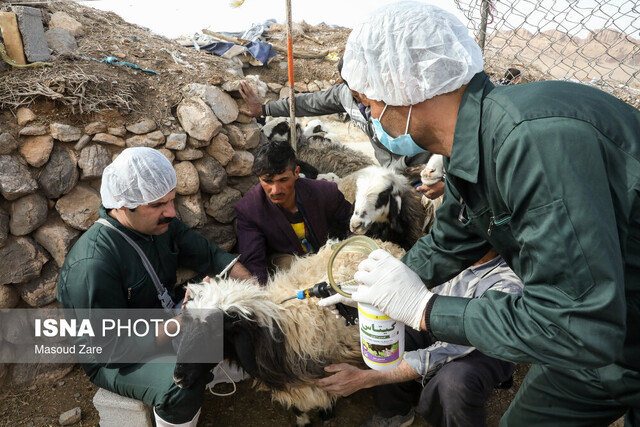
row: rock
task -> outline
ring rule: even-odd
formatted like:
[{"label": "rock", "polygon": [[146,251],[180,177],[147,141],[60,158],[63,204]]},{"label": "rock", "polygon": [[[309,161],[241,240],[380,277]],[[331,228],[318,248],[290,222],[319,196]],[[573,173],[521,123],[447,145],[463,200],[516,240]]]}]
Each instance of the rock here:
[{"label": "rock", "polygon": [[66,195],[60,198],[56,203],[55,207],[63,221],[68,225],[78,230],[86,231],[99,217],[98,211],[101,201],[99,193],[92,188],[83,184],[76,186],[73,190]]},{"label": "rock", "polygon": [[177,115],[181,125],[189,135],[196,139],[208,141],[220,131],[222,125],[216,117],[211,109],[203,100],[197,97],[183,99],[177,107]]},{"label": "rock", "polygon": [[18,303],[20,299],[20,296],[18,291],[14,285],[0,284],[0,309],[10,309],[15,307]]},{"label": "rock", "polygon": [[38,179],[38,182],[45,196],[50,199],[56,199],[72,190],[78,181],[79,173],[77,166],[77,159],[75,153],[69,148],[59,145],[55,145],[50,157],[49,161],[43,169]]},{"label": "rock", "polygon": [[133,137],[126,139],[126,147],[155,147],[159,145],[164,144],[165,138],[161,131],[156,131],[143,135],[137,135]]},{"label": "rock", "polygon": [[237,242],[235,230],[233,226],[229,224],[220,224],[216,222],[212,222],[195,231],[202,235],[208,240],[213,242],[225,251],[230,252]]},{"label": "rock", "polygon": [[44,135],[42,136],[36,136],[26,137],[22,145],[19,150],[20,153],[29,164],[34,167],[41,167],[48,161],[54,145],[53,138],[49,135]]},{"label": "rock", "polygon": [[93,138],[89,135],[84,134],[76,144],[74,147],[74,151],[78,151],[82,150],[91,140]]},{"label": "rock", "polygon": [[227,174],[223,166],[216,160],[212,157],[207,155],[193,162],[198,174],[200,185],[200,190],[207,193],[212,194],[218,193],[226,186],[227,180]]},{"label": "rock", "polygon": [[269,89],[266,83],[262,82],[258,75],[248,75],[243,79],[232,81],[227,81],[222,85],[222,89],[228,92],[232,92],[231,95],[235,98],[241,98],[239,91],[241,87],[241,83],[243,80],[247,82],[251,86],[254,91],[260,98],[264,98]]},{"label": "rock", "polygon": [[179,219],[192,228],[198,228],[205,224],[207,220],[200,192],[194,193],[196,194],[183,196],[177,194],[175,201],[175,206]]},{"label": "rock", "polygon": [[294,82],[294,91],[297,93],[301,93],[308,92],[308,87],[306,83],[302,82]]},{"label": "rock", "polygon": [[230,176],[246,176],[252,174],[252,169],[254,158],[252,154],[246,151],[236,151],[234,155],[228,164],[227,164],[225,169],[229,177]]},{"label": "rock", "polygon": [[91,145],[82,149],[78,161],[78,165],[82,171],[80,179],[83,180],[89,180],[99,178],[101,178],[103,171],[111,162],[111,154],[107,149],[99,145]]},{"label": "rock", "polygon": [[9,236],[9,220],[10,222],[9,214],[5,210],[0,207],[0,247],[3,247],[6,243]]},{"label": "rock", "polygon": [[30,233],[46,222],[48,211],[48,203],[46,198],[39,194],[30,194],[14,201],[11,205],[11,217],[9,225],[11,234],[15,236],[23,236]]},{"label": "rock", "polygon": [[48,261],[42,269],[40,276],[30,281],[17,285],[13,285],[18,289],[20,297],[28,304],[32,307],[41,307],[56,300],[57,280],[59,273],[59,267],[55,261]]},{"label": "rock", "polygon": [[18,148],[19,144],[17,140],[9,133],[0,133],[0,155],[9,154]]},{"label": "rock", "polygon": [[199,183],[198,172],[193,164],[188,161],[184,161],[175,165],[174,167],[177,177],[176,193],[180,195],[189,195],[194,194],[199,191]]},{"label": "rock", "polygon": [[19,131],[19,135],[22,136],[34,136],[45,135],[48,133],[45,125],[32,125],[34,126],[29,126],[25,127]]},{"label": "rock", "polygon": [[167,149],[174,150],[182,150],[186,148],[187,134],[185,133],[171,133],[168,137],[165,146]]},{"label": "rock", "polygon": [[0,259],[2,259],[2,263],[0,263],[0,284],[18,283],[22,283],[35,278],[39,276],[42,266],[48,261],[48,257],[40,247],[29,237],[16,237],[10,236],[5,246],[0,249]]},{"label": "rock", "polygon": [[203,152],[197,149],[188,148],[181,151],[176,151],[176,159],[180,161],[189,161],[199,159],[203,157],[204,156]]},{"label": "rock", "polygon": [[221,132],[212,139],[210,144],[205,151],[216,160],[223,166],[226,166],[231,159],[235,153],[235,151],[229,142],[229,137]]},{"label": "rock", "polygon": [[[13,345],[5,341],[1,343],[0,348],[0,360],[2,360],[10,362],[15,360],[15,353]],[[8,378],[9,370],[9,363],[0,363],[0,385],[4,383],[5,378]]]},{"label": "rock", "polygon": [[211,196],[205,208],[208,215],[214,218],[218,221],[226,224],[232,222],[235,217],[235,213],[233,207],[235,203],[239,201],[242,197],[241,193],[237,190],[227,187],[222,190],[219,194],[215,194]]},{"label": "rock", "polygon": [[234,149],[239,150],[244,150],[247,146],[244,134],[238,126],[232,125],[227,125],[225,128],[228,138],[229,142]]},{"label": "rock", "polygon": [[155,121],[149,118],[145,118],[133,124],[127,125],[126,128],[129,132],[139,135],[146,134],[155,131],[157,127]]},{"label": "rock", "polygon": [[278,83],[267,83],[268,89],[273,92],[278,93],[282,88],[284,86]]},{"label": "rock", "polygon": [[261,130],[254,118],[249,124],[243,124],[238,126],[240,130],[243,134],[245,141],[245,149],[250,150],[257,147],[259,145],[260,141]]},{"label": "rock", "polygon": [[95,121],[85,125],[84,129],[84,133],[88,135],[95,135],[99,133],[106,133],[107,131],[107,127],[104,123],[99,121]]},{"label": "rock", "polygon": [[279,99],[281,99],[286,98],[290,96],[290,88],[288,87],[282,87],[282,88],[279,93]]},{"label": "rock", "polygon": [[113,135],[110,133],[99,133],[95,134],[92,140],[94,142],[103,143],[113,145],[120,147],[125,147],[126,144],[124,139],[121,137]]},{"label": "rock", "polygon": [[210,143],[210,141],[205,141],[199,140],[190,136],[189,136],[187,140],[187,147],[192,148],[202,148],[208,146]]},{"label": "rock", "polygon": [[308,84],[307,87],[308,92],[316,92],[320,90],[320,88],[316,83],[312,82]]},{"label": "rock", "polygon": [[[58,380],[66,376],[73,368],[76,365],[72,363],[45,363],[35,364],[16,364],[12,366],[11,376],[12,384],[16,386],[23,386],[29,384],[47,384]],[[33,352],[33,345],[29,345],[27,351]]]},{"label": "rock", "polygon": [[182,92],[187,97],[199,97],[207,103],[217,118],[223,123],[228,124],[236,120],[238,116],[238,109],[237,105],[231,96],[215,86],[192,83],[183,87]]},{"label": "rock", "polygon": [[31,175],[30,171],[21,158],[15,155],[0,155],[0,192],[5,199],[10,200],[14,200],[23,196],[34,192],[38,187],[38,185]]},{"label": "rock", "polygon": [[[242,123],[250,123],[252,119],[253,118],[244,114],[240,113],[237,118],[235,122]],[[236,99],[236,102],[239,109],[248,110],[248,104],[243,100],[245,99]]]},{"label": "rock", "polygon": [[30,109],[26,107],[19,107],[16,114],[17,118],[17,121],[18,125],[23,126],[32,121],[37,117],[35,113]]},{"label": "rock", "polygon": [[122,137],[126,136],[127,131],[125,127],[126,126],[117,126],[115,127],[111,127],[107,129],[107,133],[108,133],[115,136]]},{"label": "rock", "polygon": [[68,253],[80,234],[79,231],[66,225],[58,215],[52,213],[46,222],[33,233],[33,238],[41,245],[42,245],[53,258],[58,267],[62,267],[65,258]]},{"label": "rock", "polygon": [[61,28],[66,30],[74,36],[80,36],[84,35],[84,30],[82,24],[68,14],[64,12],[56,12],[51,15],[51,18],[49,24],[49,28]]},{"label": "rock", "polygon": [[221,224],[216,221],[211,220],[208,224],[195,231],[203,235],[208,240],[221,247],[223,251],[231,252],[237,241],[236,238],[236,233],[232,224]]},{"label": "rock", "polygon": [[79,140],[82,136],[82,132],[79,128],[72,126],[59,123],[54,123],[50,125],[50,132],[54,139],[64,142],[74,142]]},{"label": "rock", "polygon": [[259,178],[253,174],[248,176],[240,177],[229,177],[227,181],[228,186],[235,189],[239,191],[244,195],[245,194],[256,186],[259,182]]},{"label": "rock", "polygon": [[44,33],[44,29],[42,21],[42,12],[36,8],[21,6],[12,6],[12,10],[16,15],[18,21],[18,25],[22,38],[25,57],[29,62],[50,61],[50,55]]},{"label": "rock", "polygon": [[81,410],[80,406],[75,408],[61,414],[58,421],[61,426],[71,425],[80,421],[81,419]]},{"label": "rock", "polygon": [[7,324],[3,324],[4,336],[4,341],[15,345],[14,348],[14,353],[19,353],[19,345],[34,343],[34,336],[32,333],[33,329],[31,325],[32,323],[31,314],[36,312],[29,312],[26,310],[19,310],[11,316],[4,316],[3,321]]},{"label": "rock", "polygon": [[325,87],[322,81],[318,80],[314,80],[315,86],[316,84],[320,91],[321,90],[325,89]]},{"label": "rock", "polygon": [[172,151],[165,148],[164,148],[157,150],[159,151],[172,163],[173,163],[175,159],[175,155],[174,154]]},{"label": "rock", "polygon": [[74,36],[68,31],[64,29],[60,28],[50,28],[45,34],[48,46],[55,54],[60,54],[71,53],[77,50],[78,46]]}]

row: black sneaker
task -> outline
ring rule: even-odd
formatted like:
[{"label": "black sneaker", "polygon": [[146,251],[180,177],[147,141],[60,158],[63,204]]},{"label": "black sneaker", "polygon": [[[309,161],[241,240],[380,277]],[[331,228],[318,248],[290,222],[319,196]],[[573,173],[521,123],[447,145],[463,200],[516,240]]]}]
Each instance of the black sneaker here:
[{"label": "black sneaker", "polygon": [[388,418],[383,417],[377,413],[371,418],[365,421],[360,427],[405,427],[410,426],[413,422],[415,417],[415,413],[412,408],[406,415],[398,415]]}]

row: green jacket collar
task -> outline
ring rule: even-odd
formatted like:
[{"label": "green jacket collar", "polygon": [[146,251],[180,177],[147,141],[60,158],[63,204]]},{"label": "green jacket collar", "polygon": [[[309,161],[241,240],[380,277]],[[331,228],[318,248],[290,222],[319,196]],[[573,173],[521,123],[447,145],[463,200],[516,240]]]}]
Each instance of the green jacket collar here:
[{"label": "green jacket collar", "polygon": [[482,102],[485,92],[492,90],[494,86],[484,72],[480,72],[473,77],[463,96],[458,113],[451,156],[449,164],[445,166],[447,174],[451,174],[472,183],[478,183],[480,144],[480,126],[482,115]]}]

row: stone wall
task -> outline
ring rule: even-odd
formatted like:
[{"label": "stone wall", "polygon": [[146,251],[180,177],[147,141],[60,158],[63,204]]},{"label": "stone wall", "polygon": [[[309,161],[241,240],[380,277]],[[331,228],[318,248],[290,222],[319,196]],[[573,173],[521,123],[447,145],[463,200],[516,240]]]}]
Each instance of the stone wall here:
[{"label": "stone wall", "polygon": [[[0,114],[0,309],[20,307],[56,307],[56,281],[65,257],[77,239],[97,219],[100,202],[99,191],[103,169],[126,147],[144,146],[158,149],[173,163],[178,179],[175,206],[180,219],[229,252],[236,243],[233,205],[259,181],[251,172],[254,157],[252,153],[264,138],[255,120],[238,113],[241,102],[238,81],[226,83],[221,87],[198,84],[187,85],[182,90],[183,98],[176,109],[175,117],[156,118],[144,117],[128,120],[117,112],[107,120],[67,123],[62,120],[53,120],[22,107],[14,114]],[[43,365],[35,369],[28,365],[0,365],[0,383],[10,381],[16,385],[55,379],[65,375],[72,367],[67,365]],[[0,352],[10,352],[22,344],[20,335],[0,337]],[[277,98],[281,87],[270,88],[256,78],[251,83],[262,96]],[[190,279],[189,272],[181,271],[178,282]]]}]

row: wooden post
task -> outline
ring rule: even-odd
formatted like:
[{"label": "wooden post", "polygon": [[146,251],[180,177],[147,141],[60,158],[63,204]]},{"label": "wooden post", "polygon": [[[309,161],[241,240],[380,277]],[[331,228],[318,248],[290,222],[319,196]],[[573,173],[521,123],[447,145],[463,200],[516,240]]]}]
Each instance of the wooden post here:
[{"label": "wooden post", "polygon": [[481,22],[480,27],[479,38],[478,43],[480,47],[482,52],[484,53],[485,44],[487,28],[488,15],[490,4],[490,0],[482,0],[481,7]]},{"label": "wooden post", "polygon": [[292,25],[291,4],[291,0],[286,0],[287,26],[287,46],[288,68],[288,77],[290,88],[289,94],[290,116],[290,129],[291,145],[294,151],[297,152],[297,146],[295,118],[294,76],[293,61]]}]

